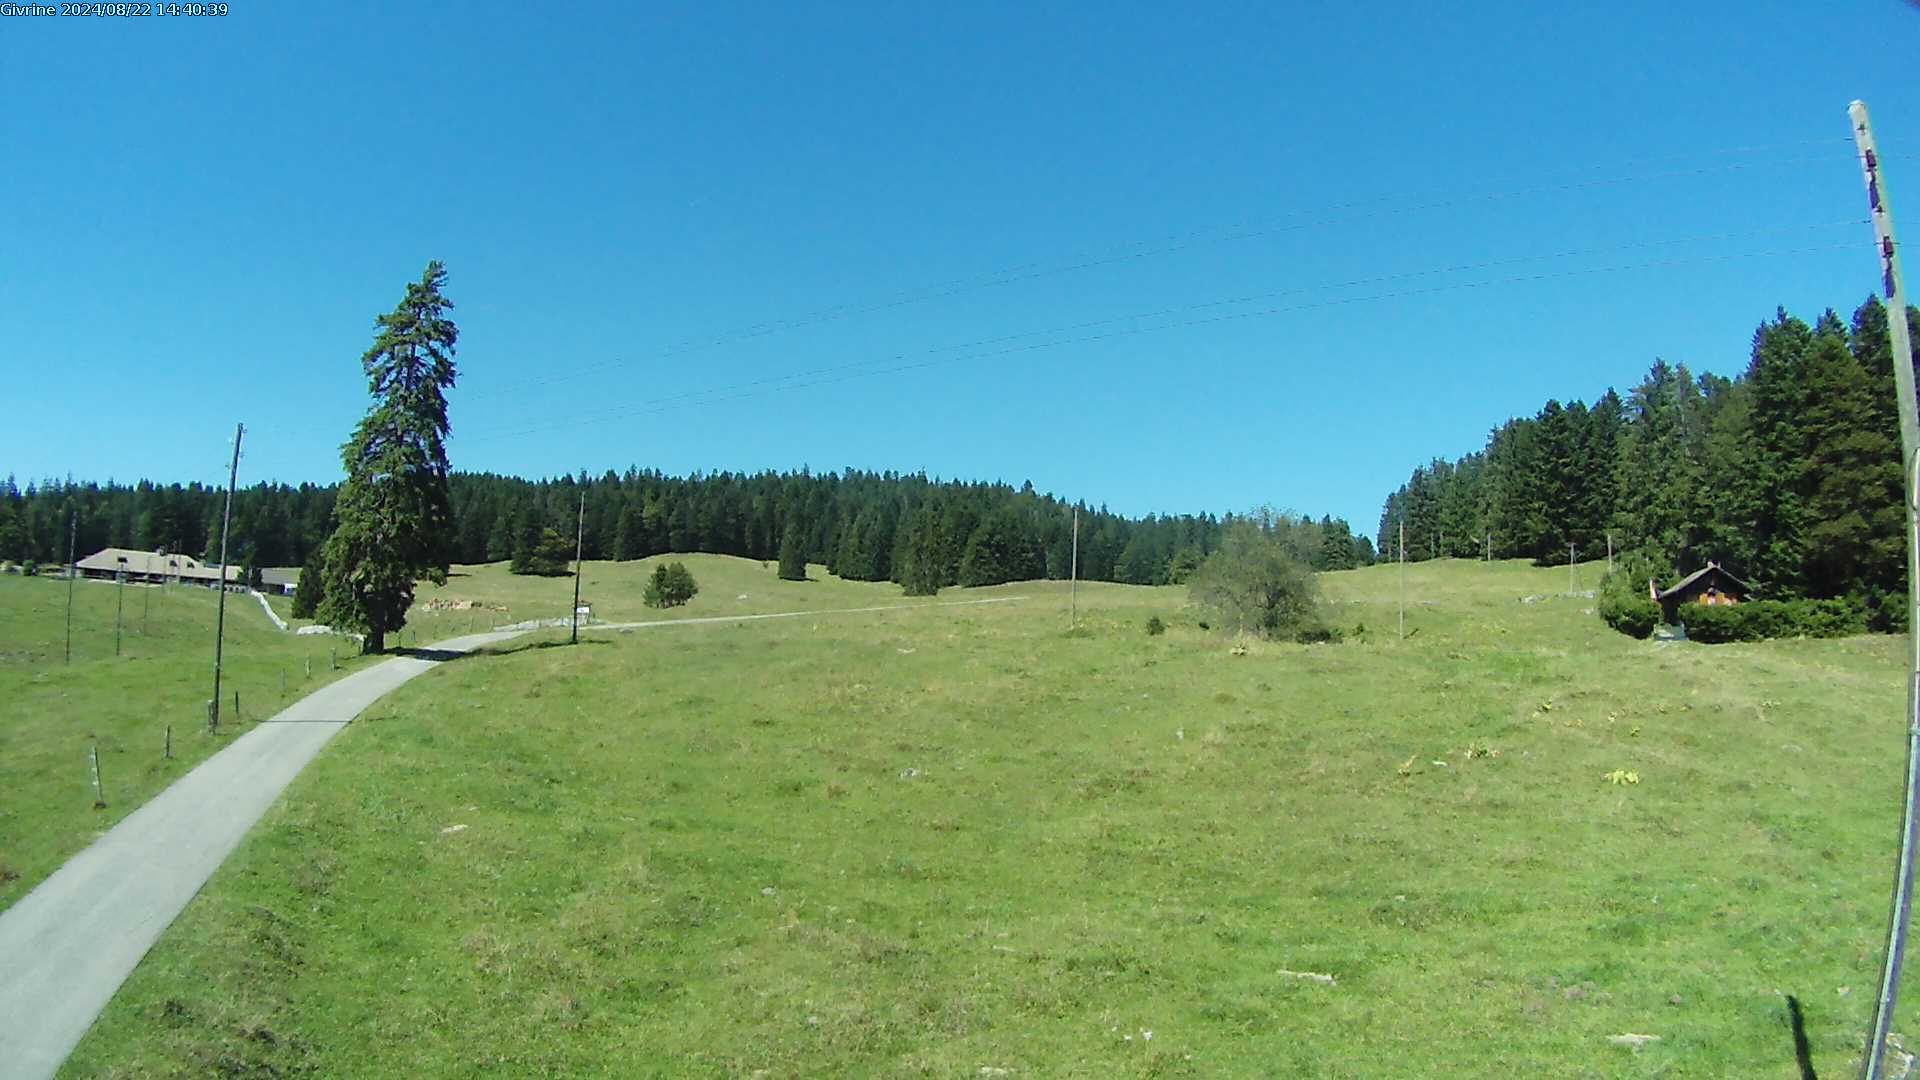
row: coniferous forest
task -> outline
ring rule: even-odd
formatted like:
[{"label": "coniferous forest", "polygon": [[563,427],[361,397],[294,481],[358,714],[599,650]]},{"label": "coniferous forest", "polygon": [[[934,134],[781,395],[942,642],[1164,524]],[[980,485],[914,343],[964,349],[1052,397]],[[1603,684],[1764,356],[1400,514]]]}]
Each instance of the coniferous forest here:
[{"label": "coniferous forest", "polygon": [[[508,560],[539,573],[548,547],[570,561],[581,496],[585,494],[584,557],[625,560],[670,552],[708,552],[773,561],[791,531],[805,559],[847,579],[902,581],[912,557],[930,563],[926,576],[940,585],[984,585],[1016,580],[1068,577],[1072,548],[1072,505],[1024,486],[932,480],[924,475],[867,472],[719,473],[680,477],[632,468],[624,472],[533,481],[490,474],[456,473],[450,478],[454,561],[468,563]],[[224,490],[204,485],[102,484],[49,480],[22,487],[11,477],[0,483],[0,559],[56,564],[66,561],[69,511],[77,514],[77,551],[83,556],[108,545],[218,558]],[[1079,577],[1148,585],[1182,582],[1214,548],[1230,516],[1194,515],[1133,517],[1080,506]],[[331,531],[336,486],[257,484],[236,493],[230,550],[231,561],[249,566],[307,565]],[[1295,519],[1312,533],[1317,568],[1344,568],[1372,562],[1372,545],[1341,519]]]},{"label": "coniferous forest", "polygon": [[[1810,325],[1782,310],[1755,331],[1745,372],[1731,380],[1660,360],[1624,398],[1610,389],[1591,404],[1550,401],[1533,417],[1510,420],[1490,433],[1485,449],[1453,461],[1434,459],[1386,499],[1377,532],[1382,557],[1393,557],[1404,520],[1407,559],[1485,556],[1497,558],[1529,558],[1546,563],[1602,557],[1609,542],[1642,575],[1670,584],[1672,577],[1717,561],[1770,599],[1841,598],[1856,602],[1872,627],[1886,629],[1904,620],[1905,561],[1898,420],[1886,308],[1871,298],[1845,323],[1830,309]],[[1920,311],[1909,308],[1908,321],[1920,338]]]},{"label": "coniferous forest", "polygon": [[[1618,557],[1662,580],[1718,561],[1770,598],[1848,598],[1861,606],[1876,629],[1898,620],[1905,582],[1897,419],[1885,307],[1870,297],[1846,323],[1831,309],[1810,324],[1781,311],[1754,332],[1747,369],[1731,379],[1660,361],[1624,397],[1609,388],[1592,403],[1548,401],[1535,415],[1502,423],[1479,452],[1422,466],[1386,500],[1373,543],[1333,517],[1294,519],[1317,533],[1315,569],[1341,569],[1393,557],[1403,521],[1408,560],[1450,557],[1528,558],[1543,563],[1602,557],[1610,539]],[[922,474],[802,471],[674,475],[631,469],[534,481],[486,473],[455,473],[451,479],[455,561],[539,564],[543,547],[570,549],[580,497],[585,494],[584,549],[587,559],[633,559],[669,552],[709,552],[773,561],[791,533],[808,561],[849,579],[904,581],[909,561],[928,562],[927,580],[960,586],[1068,576],[1073,505],[1024,485],[933,480]],[[0,561],[64,562],[69,514],[75,515],[80,555],[109,545],[217,557],[223,492],[211,485],[0,480]],[[1080,577],[1141,584],[1182,583],[1216,546],[1232,515],[1125,516],[1080,505]],[[307,565],[330,532],[337,485],[259,483],[237,492],[231,558],[247,566]],[[1920,310],[1908,316],[1920,339]]]}]

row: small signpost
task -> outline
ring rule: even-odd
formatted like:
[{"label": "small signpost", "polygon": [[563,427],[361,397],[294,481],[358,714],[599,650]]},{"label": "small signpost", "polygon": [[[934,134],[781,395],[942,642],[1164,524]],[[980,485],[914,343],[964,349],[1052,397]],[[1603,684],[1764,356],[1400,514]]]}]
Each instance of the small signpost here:
[{"label": "small signpost", "polygon": [[98,762],[97,743],[91,744],[89,750],[92,782],[96,797],[94,804],[94,809],[102,809],[106,806]]}]

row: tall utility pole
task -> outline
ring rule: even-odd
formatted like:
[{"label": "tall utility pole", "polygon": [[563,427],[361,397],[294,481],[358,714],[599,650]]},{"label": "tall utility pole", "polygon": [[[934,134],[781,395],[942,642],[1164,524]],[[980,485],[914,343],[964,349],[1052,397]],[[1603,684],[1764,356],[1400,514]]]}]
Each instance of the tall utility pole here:
[{"label": "tall utility pole", "polygon": [[237,468],[245,424],[237,424],[230,470],[229,484],[223,514],[217,609],[216,644],[213,691],[208,717],[210,732],[218,732],[224,629],[224,610],[225,606],[229,533],[232,503],[237,479]]},{"label": "tall utility pole", "polygon": [[1915,621],[1920,612],[1920,409],[1916,409],[1916,392],[1904,286],[1887,191],[1865,103],[1854,100],[1849,108],[1858,157],[1862,168],[1880,264],[1895,378],[1907,500],[1908,551],[1909,673],[1907,689],[1907,767],[1901,841],[1889,921],[1887,945],[1861,1075],[1867,1080],[1878,1080],[1886,1054],[1886,1045],[1895,1005],[1912,902],[1915,850],[1920,844],[1920,817],[1916,817],[1916,800],[1920,798],[1920,624]]},{"label": "tall utility pole", "polygon": [[1078,537],[1078,511],[1076,505],[1073,510],[1072,540],[1070,566],[1070,630],[1077,626],[1077,559]]},{"label": "tall utility pole", "polygon": [[1613,572],[1614,568],[1613,544],[1610,529],[1606,534],[1607,541],[1608,561],[1608,571],[1610,575]]},{"label": "tall utility pole", "polygon": [[71,655],[71,640],[73,593],[74,582],[77,577],[76,547],[77,537],[77,512],[70,511],[70,534],[68,570],[69,587],[67,600],[65,657],[62,663],[70,663]]},{"label": "tall utility pole", "polygon": [[1569,597],[1577,593],[1577,585],[1575,565],[1575,544],[1569,543]]},{"label": "tall utility pole", "polygon": [[574,580],[574,592],[571,635],[570,644],[577,644],[578,634],[581,561],[583,550],[584,524],[584,508],[585,494],[583,490],[580,498],[579,513],[577,521],[576,554]]},{"label": "tall utility pole", "polygon": [[116,601],[116,657],[120,657],[122,653],[122,618],[124,606],[124,589],[127,573],[127,560],[125,556],[119,556],[117,566]]},{"label": "tall utility pole", "polygon": [[1399,521],[1398,550],[1400,569],[1399,635],[1400,639],[1405,639],[1406,568],[1405,532],[1404,517]]}]

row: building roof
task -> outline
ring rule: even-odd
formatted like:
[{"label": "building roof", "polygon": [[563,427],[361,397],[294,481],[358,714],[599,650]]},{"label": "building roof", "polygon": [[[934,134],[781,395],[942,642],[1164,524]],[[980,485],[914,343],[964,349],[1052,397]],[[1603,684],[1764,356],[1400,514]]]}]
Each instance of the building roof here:
[{"label": "building roof", "polygon": [[1735,586],[1744,593],[1750,594],[1753,590],[1746,583],[1715,563],[1710,561],[1707,565],[1684,578],[1659,594],[1658,599],[1664,600],[1681,594],[1704,578],[1712,574],[1717,574]]},{"label": "building roof", "polygon": [[[219,569],[206,566],[192,556],[109,547],[79,560],[77,565],[81,571],[116,572],[122,568],[121,559],[125,560],[124,568],[130,573],[158,577],[162,576],[209,582],[220,580],[223,576]],[[225,568],[224,577],[226,581],[239,581],[241,567],[230,565]]]},{"label": "building roof", "polygon": [[274,586],[297,586],[301,575],[302,567],[271,567],[261,568],[259,572],[262,584]]}]

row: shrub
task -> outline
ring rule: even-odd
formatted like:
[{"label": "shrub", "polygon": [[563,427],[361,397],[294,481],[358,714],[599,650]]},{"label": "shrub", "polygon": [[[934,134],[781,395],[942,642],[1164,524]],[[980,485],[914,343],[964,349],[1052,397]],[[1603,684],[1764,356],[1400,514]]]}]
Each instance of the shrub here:
[{"label": "shrub", "polygon": [[1308,565],[1290,550],[1278,530],[1250,521],[1237,522],[1190,580],[1190,596],[1198,607],[1225,627],[1281,639],[1319,631],[1325,624],[1319,610],[1317,583]]},{"label": "shrub", "polygon": [[1687,605],[1679,612],[1689,639],[1700,643],[1722,643],[1796,637],[1829,638],[1861,633],[1866,629],[1866,611],[1845,599],[1812,600],[1798,599],[1786,601],[1754,601],[1732,606]]},{"label": "shrub", "polygon": [[1726,643],[1750,640],[1748,635],[1759,622],[1748,609],[1757,607],[1758,602],[1745,605],[1731,606],[1685,605],[1679,613],[1679,620],[1685,626],[1688,639],[1702,643]]},{"label": "shrub", "polygon": [[1164,634],[1166,628],[1166,624],[1157,614],[1149,618],[1145,625],[1146,633],[1150,636],[1158,636]]},{"label": "shrub", "polygon": [[648,607],[663,608],[684,605],[697,595],[698,589],[696,581],[682,562],[674,562],[657,564],[643,593],[643,601]]},{"label": "shrub", "polygon": [[21,566],[21,573],[25,576],[31,577],[37,575],[38,571],[38,566],[36,560],[29,558],[24,560]]},{"label": "shrub", "polygon": [[1908,628],[1908,597],[1904,589],[1888,591],[1870,586],[1861,597],[1869,631],[1882,633],[1905,634]]},{"label": "shrub", "polygon": [[1661,613],[1657,604],[1644,597],[1621,597],[1603,593],[1599,603],[1599,612],[1608,625],[1620,632],[1636,638],[1647,638],[1661,621]]},{"label": "shrub", "polygon": [[1617,569],[1607,574],[1600,587],[1597,607],[1600,615],[1607,624],[1620,632],[1636,638],[1647,638],[1662,621],[1662,614],[1657,604],[1648,596],[1648,582],[1662,573],[1660,561],[1644,553],[1623,553]]},{"label": "shrub", "polygon": [[1847,636],[1864,632],[1866,628],[1866,612],[1864,608],[1846,599],[1790,601],[1781,605],[1786,610],[1792,635],[1819,638],[1827,638]]}]

